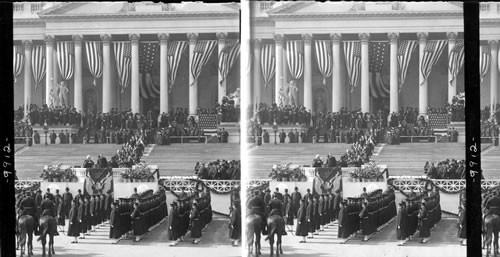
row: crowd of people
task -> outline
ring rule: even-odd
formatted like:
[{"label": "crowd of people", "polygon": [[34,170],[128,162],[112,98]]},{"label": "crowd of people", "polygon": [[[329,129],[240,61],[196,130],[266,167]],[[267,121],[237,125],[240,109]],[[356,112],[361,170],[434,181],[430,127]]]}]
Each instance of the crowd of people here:
[{"label": "crowd of people", "polygon": [[255,117],[259,124],[267,124],[273,125],[275,121],[277,125],[294,124],[309,125],[311,118],[311,113],[303,106],[288,105],[284,106],[279,106],[274,103],[270,106],[264,103],[260,103],[258,107],[256,112]]},{"label": "crowd of people", "polygon": [[[68,106],[59,106],[49,107],[45,104],[40,107],[35,104],[31,104],[29,110],[27,118],[32,125],[38,124],[43,126],[45,122],[48,126],[61,125],[80,126],[82,116],[81,112],[78,112],[74,107]],[[24,114],[24,104],[14,111],[15,121],[20,121],[25,119]]]},{"label": "crowd of people", "polygon": [[433,179],[465,179],[466,175],[465,160],[446,159],[437,163],[437,165],[433,162],[426,162],[424,166],[424,173],[428,178]]},{"label": "crowd of people", "polygon": [[223,160],[216,160],[203,163],[197,162],[194,169],[196,174],[199,179],[216,180],[240,180],[241,174],[241,164],[240,160],[233,160],[229,161]]}]

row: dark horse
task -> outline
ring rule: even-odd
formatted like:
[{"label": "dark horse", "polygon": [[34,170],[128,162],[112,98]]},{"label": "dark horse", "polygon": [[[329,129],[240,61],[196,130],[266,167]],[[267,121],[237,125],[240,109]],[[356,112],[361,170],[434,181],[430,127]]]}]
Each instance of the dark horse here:
[{"label": "dark horse", "polygon": [[248,252],[248,256],[251,256],[252,252],[252,247],[255,241],[255,255],[257,256],[261,255],[261,250],[260,252],[261,247],[260,243],[261,235],[262,220],[261,216],[254,214],[246,216],[246,236]]},{"label": "dark horse", "polygon": [[486,256],[490,255],[492,239],[493,236],[493,243],[494,251],[493,255],[496,257],[499,253],[499,247],[498,243],[500,226],[500,216],[496,214],[491,214],[484,217],[484,226],[486,230],[486,237],[485,242],[487,249]]},{"label": "dark horse", "polygon": [[276,234],[277,236],[276,247],[276,256],[278,256],[283,253],[282,248],[282,236],[285,230],[285,223],[283,217],[282,217],[278,215],[273,215],[268,217],[267,221],[268,227],[268,235],[266,238],[267,241],[269,238],[270,250],[270,256],[272,257],[273,255],[274,235]]},{"label": "dark horse", "polygon": [[54,247],[54,237],[57,233],[57,224],[55,218],[49,215],[45,215],[40,218],[40,236],[38,240],[39,241],[41,240],[43,251],[42,257],[46,257],[46,236],[49,235],[48,256],[51,257],[53,253],[54,254],[55,254]]},{"label": "dark horse", "polygon": [[28,257],[29,256],[33,255],[33,246],[32,244],[34,228],[34,219],[32,216],[28,215],[23,215],[19,217],[17,226],[16,227],[17,232],[18,246],[21,245],[20,256],[23,256],[25,252],[25,247],[27,242],[28,253]]}]

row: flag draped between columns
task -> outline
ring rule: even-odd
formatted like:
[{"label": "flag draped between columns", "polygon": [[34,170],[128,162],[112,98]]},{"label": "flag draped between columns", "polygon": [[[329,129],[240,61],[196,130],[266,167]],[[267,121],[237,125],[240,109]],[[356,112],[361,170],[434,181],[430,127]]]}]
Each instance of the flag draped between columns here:
[{"label": "flag draped between columns", "polygon": [[358,86],[360,82],[361,74],[361,41],[344,41],[344,52],[346,60],[346,66],[349,77],[349,83],[351,87],[351,92],[353,92],[354,88]]},{"label": "flag draped between columns", "polygon": [[482,82],[485,75],[488,74],[489,70],[490,70],[491,58],[490,46],[488,45],[482,45],[484,46],[480,46],[480,53],[481,51],[480,58],[480,74],[481,82]]},{"label": "flag draped between columns", "polygon": [[14,67],[13,72],[14,78],[14,82],[16,82],[18,77],[23,69],[24,65],[24,51],[23,46],[14,46],[13,57],[13,63]]},{"label": "flag draped between columns", "polygon": [[385,57],[387,50],[388,42],[369,42],[369,57],[370,89],[370,93],[372,97],[377,98],[388,98],[390,93],[390,87],[383,79],[381,74],[384,63]]},{"label": "flag draped between columns", "polygon": [[[194,79],[196,82],[198,78],[204,66],[205,66],[213,52],[217,44],[217,40],[199,40],[201,41],[197,41],[193,52],[192,62],[191,69],[191,73]],[[194,83],[193,82],[190,86],[194,85]]]},{"label": "flag draped between columns", "polygon": [[451,81],[450,79],[449,83],[451,86],[454,79],[455,80],[458,74],[462,68],[464,63],[464,42],[463,40],[459,40],[453,48],[450,53],[448,66],[450,73],[452,76]]},{"label": "flag draped between columns", "polygon": [[73,76],[74,72],[74,46],[72,41],[68,41],[66,42],[57,42],[57,60],[59,69],[62,79],[66,81],[70,80]]},{"label": "flag draped between columns", "polygon": [[235,61],[238,57],[240,52],[240,42],[237,40],[226,40],[226,44],[224,48],[223,48],[219,57],[219,60],[218,65],[220,73],[223,79],[219,82],[222,87],[223,83],[226,79]]},{"label": "flag draped between columns", "polygon": [[427,41],[422,59],[421,72],[424,78],[420,86],[422,86],[425,82],[430,74],[434,65],[436,64],[440,57],[448,41],[444,40],[430,40],[428,41]]},{"label": "flag draped between columns", "polygon": [[127,88],[130,83],[131,77],[131,42],[113,42],[113,46],[115,58],[117,72],[119,80],[119,84],[121,88],[121,93],[123,93],[125,88]]},{"label": "flag draped between columns", "polygon": [[181,57],[187,46],[187,42],[185,41],[173,41],[168,44],[167,58],[168,62],[168,67],[169,77],[168,75],[169,82],[168,80],[169,91],[170,93],[176,78],[177,72],[181,58]]},{"label": "flag draped between columns", "polygon": [[139,78],[140,96],[145,99],[152,99],[159,98],[160,94],[160,89],[159,84],[155,84],[152,79],[152,67],[158,52],[158,42],[140,42],[139,61]]},{"label": "flag draped between columns", "polygon": [[273,44],[262,44],[261,51],[261,69],[266,89],[270,83],[275,75],[275,71],[276,67],[275,62],[276,62],[275,57],[275,45]]},{"label": "flag draped between columns", "polygon": [[315,40],[315,44],[316,56],[317,61],[319,70],[322,75],[323,79],[322,81],[323,85],[326,85],[326,79],[327,79],[332,76],[333,68],[332,50],[330,46],[330,40]]},{"label": "flag draped between columns", "polygon": [[35,84],[35,91],[37,91],[37,89],[41,82],[43,81],[46,74],[46,56],[45,58],[46,51],[45,46],[41,45],[34,45],[32,49],[31,66],[32,64],[32,72]]},{"label": "flag draped between columns", "polygon": [[286,55],[289,71],[291,75],[294,80],[297,80],[301,78],[304,70],[304,64],[303,41],[301,40],[292,40],[286,42]]},{"label": "flag draped between columns", "polygon": [[411,58],[412,55],[417,46],[417,41],[413,40],[403,40],[399,42],[398,47],[397,59],[398,61],[398,72],[399,92],[401,92],[402,87],[405,81],[408,70],[409,65]]},{"label": "flag draped between columns", "polygon": [[103,71],[103,66],[102,47],[102,43],[99,41],[86,41],[85,44],[89,69],[93,78],[93,83],[95,87],[96,85],[96,80],[101,77],[102,77]]}]

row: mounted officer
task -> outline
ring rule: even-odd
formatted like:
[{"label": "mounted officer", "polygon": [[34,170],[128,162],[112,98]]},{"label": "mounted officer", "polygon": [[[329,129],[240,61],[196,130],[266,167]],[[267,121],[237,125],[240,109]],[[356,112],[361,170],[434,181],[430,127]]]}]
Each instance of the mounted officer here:
[{"label": "mounted officer", "polygon": [[261,217],[262,221],[262,232],[265,236],[267,233],[267,218],[265,214],[265,212],[266,206],[263,198],[259,195],[259,191],[255,190],[257,191],[254,191],[253,196],[250,197],[247,202],[247,215],[257,215]]}]

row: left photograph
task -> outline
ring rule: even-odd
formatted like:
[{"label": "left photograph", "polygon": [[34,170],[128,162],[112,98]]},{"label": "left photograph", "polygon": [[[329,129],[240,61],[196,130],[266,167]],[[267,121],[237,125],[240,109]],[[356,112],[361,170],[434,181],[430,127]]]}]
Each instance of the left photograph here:
[{"label": "left photograph", "polygon": [[170,3],[136,2],[15,2],[13,6],[14,87],[16,198],[16,256],[145,256],[157,253],[173,256],[193,256],[201,253],[205,256],[240,256],[241,225],[240,188],[240,50],[239,3],[214,3],[192,2]]}]

